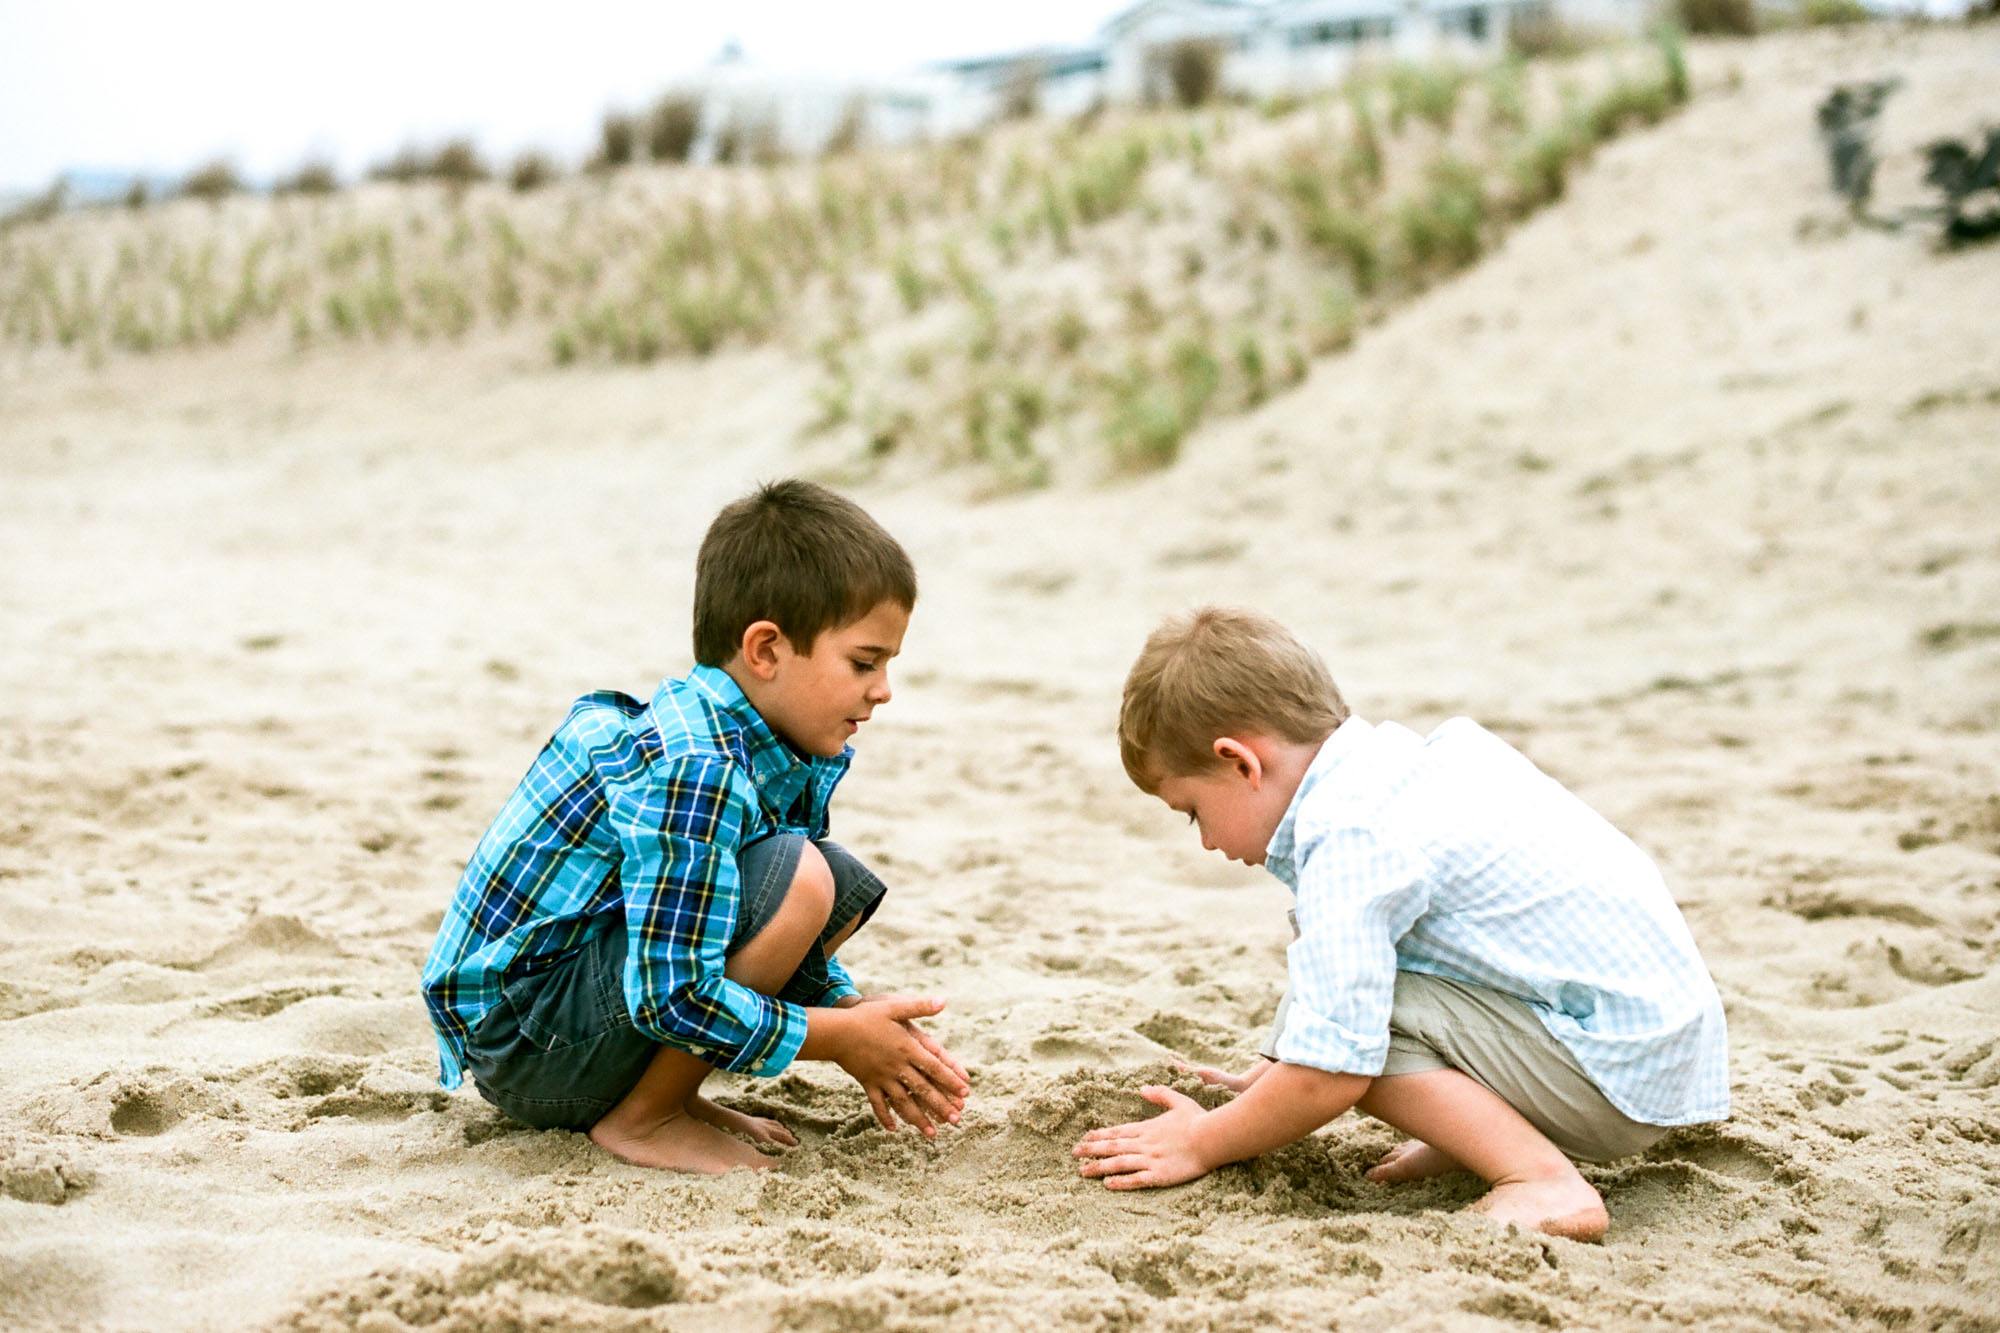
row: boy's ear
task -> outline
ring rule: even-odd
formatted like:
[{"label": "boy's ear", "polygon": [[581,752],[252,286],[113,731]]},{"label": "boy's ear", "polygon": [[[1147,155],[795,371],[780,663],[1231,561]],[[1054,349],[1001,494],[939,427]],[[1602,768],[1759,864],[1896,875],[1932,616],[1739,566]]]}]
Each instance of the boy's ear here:
[{"label": "boy's ear", "polygon": [[1240,740],[1223,736],[1213,741],[1213,750],[1217,757],[1231,768],[1235,774],[1249,782],[1253,790],[1261,788],[1262,770],[1262,761],[1254,749]]},{"label": "boy's ear", "polygon": [[745,627],[740,643],[739,652],[746,669],[759,679],[768,681],[776,674],[781,658],[781,645],[789,646],[775,622],[760,619]]}]

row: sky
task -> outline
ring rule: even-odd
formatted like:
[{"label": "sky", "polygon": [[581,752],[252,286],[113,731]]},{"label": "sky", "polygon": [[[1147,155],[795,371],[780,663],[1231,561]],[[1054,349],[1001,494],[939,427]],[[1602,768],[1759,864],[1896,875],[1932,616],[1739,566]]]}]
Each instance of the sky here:
[{"label": "sky", "polygon": [[221,157],[254,182],[287,172],[311,155],[331,160],[349,178],[404,145],[469,133],[495,162],[529,145],[577,158],[594,142],[600,116],[608,107],[638,108],[679,76],[699,69],[733,38],[758,65],[785,72],[868,75],[894,72],[926,61],[1085,41],[1129,0],[733,0],[727,4],[678,0],[486,0],[344,0],[334,3],[270,0],[0,0],[0,192],[38,191],[66,170],[115,170],[174,178]]}]

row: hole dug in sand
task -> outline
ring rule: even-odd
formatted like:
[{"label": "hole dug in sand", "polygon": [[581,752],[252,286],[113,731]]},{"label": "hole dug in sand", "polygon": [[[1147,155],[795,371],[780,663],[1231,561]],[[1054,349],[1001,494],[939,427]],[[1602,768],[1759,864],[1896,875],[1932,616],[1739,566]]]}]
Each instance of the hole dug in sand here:
[{"label": "hole dug in sand", "polygon": [[111,1070],[79,1085],[51,1089],[30,1101],[27,1118],[44,1132],[101,1138],[161,1136],[189,1117],[241,1120],[247,1116],[242,1103],[221,1085],[221,1076],[192,1077],[162,1066],[137,1071]]}]

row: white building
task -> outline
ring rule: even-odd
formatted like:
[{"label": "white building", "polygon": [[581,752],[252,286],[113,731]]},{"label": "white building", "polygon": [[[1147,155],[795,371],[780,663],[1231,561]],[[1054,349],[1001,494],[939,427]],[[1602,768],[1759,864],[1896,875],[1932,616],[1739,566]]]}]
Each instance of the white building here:
[{"label": "white building", "polygon": [[1637,32],[1654,0],[1139,0],[1104,23],[1093,43],[1077,47],[1047,47],[929,65],[896,78],[865,84],[768,77],[734,51],[725,52],[695,86],[703,102],[703,129],[694,157],[709,160],[734,126],[773,126],[781,150],[811,156],[856,127],[867,142],[894,144],[961,134],[1024,110],[1057,117],[1076,116],[1097,105],[1173,101],[1173,56],[1191,43],[1214,51],[1219,94],[1258,99],[1308,93],[1337,84],[1358,58],[1491,60],[1505,51],[1511,27],[1524,20],[1553,18],[1577,27]]},{"label": "white building", "polygon": [[1453,56],[1468,59],[1492,58],[1505,50],[1511,25],[1527,17],[1555,16],[1579,26],[1637,30],[1647,9],[1646,0],[1141,0],[1105,23],[1099,35],[1106,53],[1105,96],[1112,101],[1166,100],[1170,90],[1163,85],[1167,55],[1185,42],[1212,44],[1220,56],[1221,91],[1241,96],[1264,97],[1317,90],[1338,81],[1359,56],[1422,60]]}]

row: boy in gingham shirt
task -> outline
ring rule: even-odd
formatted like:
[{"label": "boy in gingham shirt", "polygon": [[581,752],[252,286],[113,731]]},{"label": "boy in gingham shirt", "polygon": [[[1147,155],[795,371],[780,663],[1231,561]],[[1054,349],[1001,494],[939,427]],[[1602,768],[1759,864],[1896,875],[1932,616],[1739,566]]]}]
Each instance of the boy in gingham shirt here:
[{"label": "boy in gingham shirt", "polygon": [[1608,1160],[1642,1151],[1670,1128],[1728,1116],[1727,1038],[1721,1003],[1690,934],[1654,863],[1629,839],[1504,742],[1463,717],[1426,736],[1350,716],[1321,660],[1275,621],[1251,612],[1209,607],[1165,623],[1149,640],[1126,680],[1119,731],[1124,766],[1135,783],[1199,826],[1205,847],[1268,869],[1294,891],[1296,938],[1288,953],[1289,988],[1263,1061],[1241,1074],[1197,1071],[1239,1095],[1213,1112],[1167,1087],[1143,1090],[1165,1113],[1150,1120],[1095,1130],[1075,1147],[1082,1174],[1119,1189],[1173,1184],[1292,1142],[1355,1107],[1411,1136],[1367,1174],[1386,1183],[1469,1169],[1492,1186],[1474,1208],[1497,1220],[1576,1239],[1600,1240],[1609,1222],[1602,1200],[1570,1160]]}]

